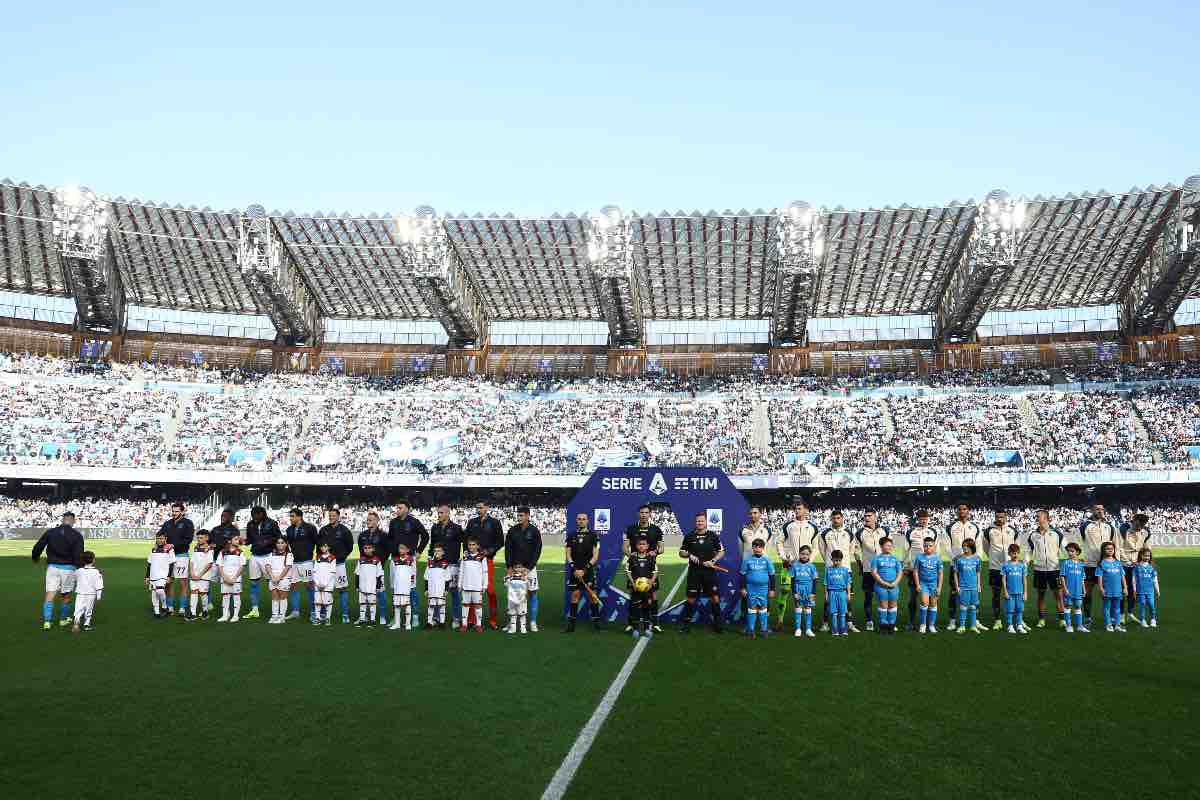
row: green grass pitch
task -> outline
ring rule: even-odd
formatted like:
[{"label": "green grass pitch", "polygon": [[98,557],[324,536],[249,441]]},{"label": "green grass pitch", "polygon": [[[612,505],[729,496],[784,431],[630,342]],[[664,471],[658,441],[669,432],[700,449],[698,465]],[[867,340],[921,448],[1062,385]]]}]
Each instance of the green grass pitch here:
[{"label": "green grass pitch", "polygon": [[[141,580],[146,543],[94,542],[108,586],[91,634],[40,631],[42,567],[29,562],[27,542],[0,542],[0,606],[3,610],[0,726],[5,738],[0,794],[5,797],[340,797],[539,797],[631,650],[632,641],[616,632],[559,634],[561,595],[553,565],[544,567],[540,633],[522,637],[310,627],[305,621],[270,627],[261,619],[232,625],[152,620]],[[567,793],[573,798],[635,794],[641,797],[871,796],[964,798],[1114,796],[1134,798],[1197,796],[1188,771],[1200,754],[1194,731],[1200,649],[1200,557],[1190,553],[1159,558],[1164,594],[1160,629],[1069,637],[1053,628],[1018,637],[999,634],[795,639],[789,635],[758,642],[696,629],[687,638],[670,631],[651,642]],[[672,586],[682,565],[669,558],[663,585]]]}]

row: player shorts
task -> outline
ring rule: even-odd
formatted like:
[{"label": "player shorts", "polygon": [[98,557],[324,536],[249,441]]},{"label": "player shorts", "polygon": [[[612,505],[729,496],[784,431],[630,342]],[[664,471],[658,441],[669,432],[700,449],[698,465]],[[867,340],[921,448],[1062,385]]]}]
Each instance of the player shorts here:
[{"label": "player shorts", "polygon": [[828,593],[829,601],[829,610],[831,614],[844,614],[848,612],[848,593],[843,590],[833,590]]},{"label": "player shorts", "polygon": [[[567,581],[568,589],[572,591],[582,591],[583,587],[575,576],[573,568],[569,568],[567,574]],[[587,567],[584,571],[583,583],[590,587],[594,587],[595,583],[594,567]]]},{"label": "player shorts", "polygon": [[241,579],[231,584],[222,580],[220,583],[222,595],[240,595],[242,587],[241,584]]},{"label": "player shorts", "polygon": [[880,601],[898,602],[900,594],[899,586],[892,587],[888,587],[881,584],[876,584],[874,591],[876,598]]},{"label": "player shorts", "polygon": [[477,591],[463,591],[462,596],[462,603],[465,605],[481,605],[482,601],[483,591]]},{"label": "player shorts", "polygon": [[455,564],[450,564],[445,568],[446,574],[446,588],[449,590],[458,590],[459,565]]},{"label": "player shorts", "polygon": [[360,591],[358,594],[358,604],[361,606],[372,605],[376,605],[377,598],[375,593],[364,592]]},{"label": "player shorts", "polygon": [[169,581],[166,578],[162,579],[150,580],[150,590],[163,590],[166,588]]},{"label": "player shorts", "polygon": [[1068,596],[1070,595],[1064,597],[1064,606],[1070,608],[1081,608],[1085,599],[1082,595],[1076,596]]},{"label": "player shorts", "polygon": [[45,593],[71,594],[76,588],[76,571],[73,567],[50,565],[47,569],[45,579]]},{"label": "player shorts", "polygon": [[989,569],[989,578],[988,582],[990,587],[997,590],[1001,590],[1003,587],[1003,575],[1001,570],[995,569]]},{"label": "player shorts", "polygon": [[811,609],[815,604],[813,598],[814,594],[812,590],[812,586],[803,587],[807,591],[798,592],[793,594],[794,601],[797,607]]},{"label": "player shorts", "polygon": [[190,572],[190,557],[187,553],[180,555],[176,555],[172,565],[171,574],[173,578],[180,579],[188,579]]},{"label": "player shorts", "polygon": [[258,580],[267,576],[267,567],[269,563],[269,555],[255,555],[251,554],[249,564],[249,576],[250,580]]},{"label": "player shorts", "polygon": [[1136,595],[1138,604],[1150,607],[1154,607],[1154,594],[1140,593]]},{"label": "player shorts", "polygon": [[333,591],[314,591],[314,604],[319,605],[331,605],[333,602]]},{"label": "player shorts", "polygon": [[406,608],[410,607],[411,597],[410,593],[397,592],[392,595],[394,607],[402,608]]},{"label": "player shorts", "polygon": [[277,580],[269,580],[269,587],[271,591],[289,591],[293,582],[289,570],[289,574],[283,576]]},{"label": "player shorts", "polygon": [[979,591],[972,589],[970,590],[961,590],[958,595],[960,605],[964,607],[979,606]]},{"label": "player shorts", "polygon": [[305,583],[311,582],[314,565],[314,561],[306,561],[297,563],[292,566],[290,577],[295,581]]},{"label": "player shorts", "polygon": [[923,594],[929,595],[935,597],[939,595],[938,587],[936,583],[931,584],[927,583],[921,583],[918,590]]},{"label": "player shorts", "polygon": [[709,596],[718,594],[717,574],[715,570],[689,566],[687,577],[687,596],[697,597],[702,595]]},{"label": "player shorts", "polygon": [[343,562],[336,564],[336,568],[334,584],[334,589],[339,590],[343,590],[347,589],[349,584],[346,564]]},{"label": "player shorts", "polygon": [[1058,570],[1044,571],[1034,570],[1034,587],[1038,590],[1047,590],[1056,591],[1060,586],[1060,573]]},{"label": "player shorts", "polygon": [[749,608],[766,608],[768,605],[768,592],[765,590],[756,590],[754,591],[749,591],[747,595],[747,604]]},{"label": "player shorts", "polygon": [[210,586],[210,580],[203,578],[199,578],[190,580],[190,589],[192,592],[203,593],[208,593]]}]

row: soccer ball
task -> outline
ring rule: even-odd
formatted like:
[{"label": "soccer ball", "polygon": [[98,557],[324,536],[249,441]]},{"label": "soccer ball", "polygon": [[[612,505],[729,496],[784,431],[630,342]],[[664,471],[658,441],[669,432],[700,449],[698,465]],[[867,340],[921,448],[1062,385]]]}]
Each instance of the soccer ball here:
[{"label": "soccer ball", "polygon": [[640,593],[645,593],[650,591],[652,584],[649,578],[643,577],[638,577],[633,584],[633,588]]}]

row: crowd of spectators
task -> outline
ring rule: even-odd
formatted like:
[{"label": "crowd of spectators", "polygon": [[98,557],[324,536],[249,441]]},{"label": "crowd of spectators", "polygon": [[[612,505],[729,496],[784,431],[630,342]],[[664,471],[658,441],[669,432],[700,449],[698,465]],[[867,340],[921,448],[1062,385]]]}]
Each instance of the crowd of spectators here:
[{"label": "crowd of spectators", "polygon": [[[488,474],[580,474],[613,455],[657,465],[700,464],[742,474],[805,468],[792,453],[816,453],[819,469],[920,470],[1016,466],[985,463],[984,450],[1019,450],[1026,468],[1079,470],[1187,463],[1186,444],[1200,444],[1200,387],[1185,383],[1161,384],[1132,391],[1064,392],[1033,390],[1020,394],[977,392],[893,394],[851,399],[824,390],[846,386],[842,379],[750,373],[726,378],[661,376],[580,379],[456,377],[412,374],[375,378],[299,373],[262,374],[150,365],[115,365],[105,382],[74,381],[64,359],[11,355],[0,357],[0,461],[11,463],[68,463],[80,465],[350,471],[440,471]],[[434,464],[384,462],[381,443],[392,430],[458,431],[456,454]],[[888,372],[888,381],[922,381],[961,390],[970,385],[1043,385],[1051,376],[1043,370],[999,368],[982,372],[944,371],[925,376]],[[242,383],[240,387],[203,391],[142,388],[155,382]],[[1122,375],[1177,379],[1196,367],[1151,365]],[[570,399],[546,395],[558,392],[574,394]]]},{"label": "crowd of spectators", "polygon": [[80,528],[156,528],[170,516],[170,503],[150,500],[137,500],[119,496],[86,496],[67,500],[23,497],[0,494],[0,528],[26,527],[43,528],[58,525],[64,512],[71,511],[77,516],[76,526]]},{"label": "crowd of spectators", "polygon": [[1095,391],[1084,393],[1042,392],[1029,395],[1029,399],[1040,424],[1026,452],[1027,466],[1036,469],[1085,470],[1103,468],[1138,468],[1153,465],[1155,453],[1129,401],[1118,392]]}]

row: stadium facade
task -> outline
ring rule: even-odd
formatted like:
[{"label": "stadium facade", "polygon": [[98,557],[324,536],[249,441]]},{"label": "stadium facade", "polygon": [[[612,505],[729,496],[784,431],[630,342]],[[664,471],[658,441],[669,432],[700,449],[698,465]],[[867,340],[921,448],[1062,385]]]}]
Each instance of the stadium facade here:
[{"label": "stadium facade", "polygon": [[[781,373],[977,368],[1003,365],[1056,366],[1094,361],[1157,361],[1200,356],[1195,313],[1180,313],[1200,297],[1200,175],[1174,185],[1018,199],[995,189],[981,202],[957,200],[938,208],[824,209],[800,201],[772,211],[624,213],[614,205],[592,213],[521,219],[509,214],[439,214],[426,206],[410,214],[267,213],[258,205],[243,211],[217,211],[105,197],[85,189],[0,183],[0,290],[16,293],[0,304],[1,346],[71,355],[99,346],[118,360],[191,361],[284,370],[329,367],[354,373],[425,371],[446,373],[636,375],[649,371],[715,373],[760,370]],[[704,339],[684,333],[703,321],[721,321],[725,333]],[[57,311],[19,299],[27,294],[63,299]],[[1031,311],[1073,309],[1040,322]],[[570,323],[572,333],[549,334],[552,323]]]}]

